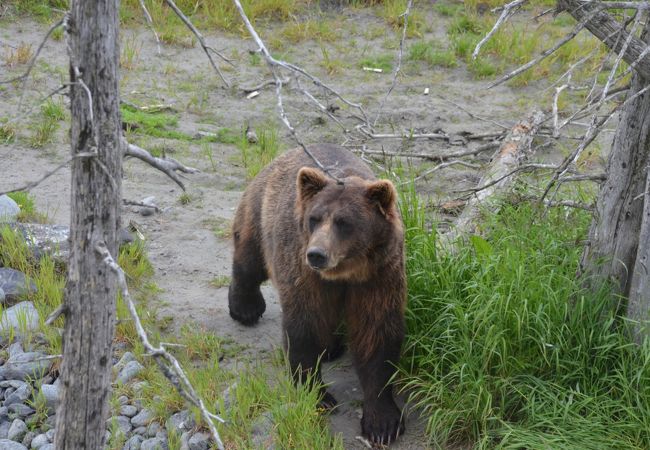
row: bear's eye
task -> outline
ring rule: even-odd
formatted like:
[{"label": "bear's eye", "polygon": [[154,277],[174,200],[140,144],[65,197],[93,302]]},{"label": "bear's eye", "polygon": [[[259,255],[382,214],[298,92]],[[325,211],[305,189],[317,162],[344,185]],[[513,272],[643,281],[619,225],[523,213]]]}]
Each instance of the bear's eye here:
[{"label": "bear's eye", "polygon": [[314,216],[310,216],[309,219],[309,228],[310,232],[313,232],[314,228],[320,223],[321,219],[320,217]]},{"label": "bear's eye", "polygon": [[334,223],[337,229],[343,232],[349,232],[351,228],[351,223],[346,220],[342,218],[334,218]]}]

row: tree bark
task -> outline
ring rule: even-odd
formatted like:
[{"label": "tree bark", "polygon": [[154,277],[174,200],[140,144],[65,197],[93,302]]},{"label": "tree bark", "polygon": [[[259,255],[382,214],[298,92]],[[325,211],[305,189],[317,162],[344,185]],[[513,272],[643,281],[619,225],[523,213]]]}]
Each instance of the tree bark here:
[{"label": "tree bark", "polygon": [[118,16],[119,0],[73,0],[67,25],[70,65],[72,167],[71,222],[70,232],[71,248],[64,302],[66,319],[63,341],[63,360],[61,374],[61,401],[57,411],[56,449],[103,449],[110,391],[112,360],[112,342],[115,324],[116,276],[102,261],[95,248],[102,240],[113,255],[117,254],[117,235],[121,194],[122,153],[118,82]]},{"label": "tree bark", "polygon": [[[616,292],[628,298],[628,317],[644,322],[650,318],[650,293],[648,277],[648,254],[650,250],[650,196],[647,191],[650,160],[650,93],[646,92],[630,101],[623,111],[615,134],[607,169],[607,178],[601,187],[596,206],[596,214],[590,230],[589,241],[582,258],[582,270],[596,281],[608,280],[613,282]],[[628,99],[647,86],[649,79],[635,71],[628,94]],[[646,43],[650,42],[650,22],[646,23],[641,39]],[[637,342],[643,338],[645,325],[641,324],[634,329]]]}]

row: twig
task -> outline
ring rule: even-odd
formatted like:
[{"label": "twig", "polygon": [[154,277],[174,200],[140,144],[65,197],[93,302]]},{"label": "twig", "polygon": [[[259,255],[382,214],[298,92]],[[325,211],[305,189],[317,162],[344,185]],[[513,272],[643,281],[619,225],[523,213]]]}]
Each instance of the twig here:
[{"label": "twig", "polygon": [[137,201],[127,200],[129,199],[122,199],[122,203],[125,205],[131,206],[135,206],[144,207],[152,209],[156,212],[160,212],[161,211],[159,207],[154,204],[149,204]]},{"label": "twig", "polygon": [[[273,80],[267,80],[253,87],[240,87],[241,90],[245,93],[250,93],[252,92],[261,90],[266,87],[271,85],[275,86],[276,82],[275,79]],[[286,85],[290,82],[290,78],[283,78],[282,83]]]},{"label": "twig", "polygon": [[392,157],[415,158],[424,159],[434,161],[444,161],[459,158],[466,156],[472,156],[487,151],[493,150],[501,145],[497,142],[492,142],[479,146],[472,150],[466,150],[445,154],[413,153],[371,150],[359,150],[359,152],[370,155],[388,156]]},{"label": "twig", "polygon": [[147,163],[153,167],[163,172],[179,185],[184,190],[186,188],[176,172],[177,171],[187,173],[196,173],[200,171],[198,169],[186,166],[172,158],[160,158],[152,155],[144,149],[133,144],[124,142],[124,156],[128,156],[137,158]]},{"label": "twig", "polygon": [[167,3],[188,28],[192,31],[197,38],[203,50],[207,56],[212,66],[227,87],[230,87],[230,83],[226,79],[214,61],[209,52],[213,52],[223,60],[229,63],[232,63],[229,59],[222,55],[214,49],[208,46],[207,45],[202,35],[191,22],[176,5],[173,0],[165,0],[165,3]]},{"label": "twig", "polygon": [[[408,0],[406,8],[401,17],[403,17],[403,24],[402,35],[400,41],[396,67],[394,71],[391,85],[381,102],[372,126],[376,126],[382,111],[386,102],[396,85],[398,76],[401,69],[404,45],[406,38],[406,34],[408,26],[408,20],[413,0]],[[525,0],[516,0],[520,2]]]},{"label": "twig", "polygon": [[161,45],[159,37],[155,29],[152,18],[143,0],[139,0],[140,5],[144,13],[146,21],[154,36],[157,44],[157,51],[158,55],[161,55]]},{"label": "twig", "polygon": [[476,59],[482,47],[494,34],[500,27],[504,23],[513,15],[517,12],[516,11],[528,0],[515,0],[503,6],[501,15],[496,22],[491,30],[479,42],[476,46],[472,54],[472,59]]},{"label": "twig", "polygon": [[537,57],[514,70],[491,84],[487,88],[489,89],[499,85],[507,81],[525,71],[531,68],[553,53],[576,36],[597,13],[600,12],[600,9],[596,9],[584,17],[573,29],[573,30],[566,35],[552,47],[544,51]]},{"label": "twig", "polygon": [[103,258],[103,262],[116,274],[123,299],[126,303],[132,318],[139,337],[145,349],[154,357],[166,376],[179,391],[182,396],[199,409],[207,425],[218,448],[223,450],[224,446],[212,419],[225,423],[223,419],[207,410],[203,401],[198,395],[176,358],[165,350],[163,344],[156,347],[152,345],[141,322],[134,304],[129,292],[124,271],[115,261],[108,250],[104,242],[100,242],[95,247],[96,252]]},{"label": "twig", "polygon": [[67,313],[67,305],[66,305],[62,303],[62,304],[53,311],[48,316],[45,321],[44,324],[48,326],[51,326],[57,318]]}]

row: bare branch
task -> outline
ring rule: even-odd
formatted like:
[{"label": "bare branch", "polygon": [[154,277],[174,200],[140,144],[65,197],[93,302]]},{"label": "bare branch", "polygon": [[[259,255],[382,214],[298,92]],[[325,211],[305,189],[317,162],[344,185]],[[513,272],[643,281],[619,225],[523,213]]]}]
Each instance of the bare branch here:
[{"label": "bare branch", "polygon": [[146,21],[154,36],[157,44],[157,51],[158,55],[161,55],[161,46],[159,37],[155,29],[152,18],[143,0],[138,0],[145,16]]},{"label": "bare branch", "polygon": [[174,385],[182,396],[199,409],[207,425],[218,448],[223,450],[224,447],[213,420],[225,423],[223,419],[217,415],[209,412],[206,408],[203,400],[199,397],[176,358],[165,350],[163,344],[156,347],[152,345],[142,324],[133,301],[130,295],[126,281],[126,277],[123,271],[113,258],[104,243],[100,242],[95,248],[96,252],[103,258],[103,262],[116,274],[122,298],[126,302],[139,337],[145,349],[153,356],[165,375]]},{"label": "bare branch", "polygon": [[503,6],[501,15],[496,22],[491,30],[479,41],[474,50],[472,54],[472,59],[476,59],[483,45],[493,36],[503,23],[505,23],[511,16],[515,14],[518,9],[529,0],[515,0]]},{"label": "bare branch", "polygon": [[368,150],[366,149],[358,150],[358,152],[369,155],[374,155],[396,157],[424,159],[434,161],[444,161],[463,157],[476,155],[483,152],[493,150],[501,145],[497,142],[492,142],[490,143],[484,144],[472,150],[466,150],[444,154],[415,153],[399,152],[393,152],[381,150]]},{"label": "bare branch", "polygon": [[[400,41],[396,67],[394,71],[391,85],[389,89],[381,102],[372,126],[376,126],[384,106],[388,98],[395,87],[397,82],[397,78],[401,69],[401,65],[402,61],[404,44],[406,39],[406,34],[408,26],[408,20],[413,0],[408,0],[406,8],[402,15],[403,19],[403,24],[402,35]],[[525,0],[516,0],[520,2]]]},{"label": "bare branch", "polygon": [[230,83],[226,79],[214,61],[210,53],[213,52],[223,60],[229,63],[232,63],[229,59],[222,55],[214,49],[208,46],[207,45],[202,35],[191,22],[176,5],[173,0],[164,0],[166,2],[183,22],[193,33],[197,38],[203,50],[207,56],[212,66],[227,87],[230,87]]},{"label": "bare branch", "polygon": [[145,162],[164,173],[174,181],[184,190],[186,188],[176,172],[179,171],[185,173],[196,173],[200,171],[195,168],[185,166],[173,158],[160,158],[152,155],[144,149],[133,144],[124,142],[124,156],[128,156],[137,158]]}]

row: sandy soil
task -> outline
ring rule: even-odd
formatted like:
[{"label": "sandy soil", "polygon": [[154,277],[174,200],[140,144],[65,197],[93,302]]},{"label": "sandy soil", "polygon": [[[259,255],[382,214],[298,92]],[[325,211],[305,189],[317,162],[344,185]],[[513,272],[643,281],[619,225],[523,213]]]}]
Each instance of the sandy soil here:
[{"label": "sandy soil", "polygon": [[[166,144],[179,160],[202,171],[185,179],[192,201],[184,206],[178,201],[181,190],[167,178],[139,161],[125,160],[124,198],[138,200],[152,195],[164,212],[144,218],[131,207],[125,209],[123,222],[135,221],[146,236],[150,258],[155,268],[155,281],[161,289],[161,314],[173,317],[175,327],[189,321],[259,350],[279,347],[281,313],[276,294],[270,286],[264,287],[268,310],[255,328],[245,328],[229,318],[227,306],[227,287],[214,288],[210,283],[216,276],[229,276],[231,257],[230,242],[214,233],[215,223],[231,220],[246,181],[245,173],[238,160],[238,150],[233,145],[209,144],[215,160],[214,169],[199,144],[151,139],[148,144]],[[223,126],[238,131],[248,123],[255,126],[277,119],[275,90],[268,88],[249,101],[237,87],[255,85],[270,78],[264,65],[251,66],[248,50],[254,48],[251,41],[223,34],[205,33],[209,43],[233,58],[234,67],[224,72],[235,87],[224,89],[199,48],[163,47],[163,55],[157,56],[151,33],[143,28],[123,31],[123,40],[139,49],[134,69],[123,71],[122,94],[124,99],[141,104],[173,104],[180,112],[179,129],[186,132],[216,131]],[[475,119],[441,97],[451,99],[476,114],[509,125],[527,111],[525,105],[518,111],[517,94],[507,87],[484,91],[486,83],[474,80],[464,68],[439,70],[409,64],[384,109],[378,129],[388,132],[411,129],[430,132],[441,129],[449,133],[469,132],[478,133],[501,131],[494,123]],[[360,30],[373,26],[384,26],[384,22],[369,11],[342,11],[341,41],[328,47],[342,54],[347,66],[338,74],[329,77],[320,64],[323,56],[318,43],[308,42],[286,47],[282,56],[314,72],[353,101],[361,101],[373,116],[391,81],[391,75],[363,72],[358,66],[358,53],[395,53],[384,48],[386,35],[368,40]],[[0,191],[37,179],[66,159],[68,152],[67,125],[62,126],[53,143],[42,149],[30,149],[25,141],[33,116],[20,120],[18,141],[0,146]],[[365,448],[355,438],[360,432],[358,419],[361,391],[349,359],[344,359],[325,368],[325,379],[342,405],[340,412],[331,416],[332,431],[342,434],[347,448]],[[336,124],[320,115],[291,84],[284,97],[288,115],[306,142],[344,142],[346,138]],[[65,79],[67,71],[64,42],[48,42],[33,77],[28,81],[24,102],[26,110]],[[32,190],[39,209],[46,212],[54,224],[69,224],[69,169],[65,168]],[[0,33],[0,53],[6,53],[23,42],[37,46],[46,28],[43,24],[22,20],[3,20]],[[447,170],[418,184],[421,192],[436,198],[449,190],[475,184],[477,175],[469,170]],[[446,152],[450,147],[438,141],[403,142],[395,140],[367,141],[370,150]],[[409,418],[407,432],[392,449],[425,449],[423,425],[416,415]],[[19,95],[11,84],[0,91],[0,115],[15,117]],[[0,79],[25,68],[0,66]],[[350,128],[357,124],[344,109],[338,115]],[[284,129],[279,130],[285,148],[294,146]],[[425,37],[444,37],[444,27],[437,27]],[[324,102],[340,103],[320,95]],[[262,37],[269,37],[273,32],[266,29]],[[432,94],[421,95],[427,86]]]}]

